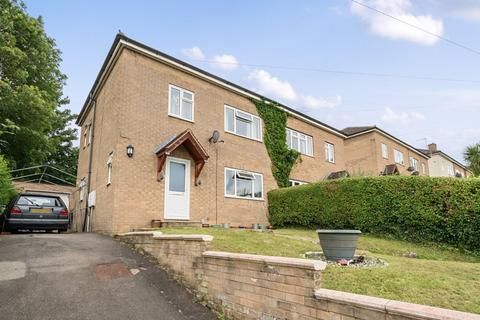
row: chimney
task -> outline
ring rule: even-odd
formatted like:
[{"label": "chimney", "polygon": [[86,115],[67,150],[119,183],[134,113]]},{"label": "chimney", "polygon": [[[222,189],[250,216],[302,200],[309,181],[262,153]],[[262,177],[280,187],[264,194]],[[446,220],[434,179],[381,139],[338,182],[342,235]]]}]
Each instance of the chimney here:
[{"label": "chimney", "polygon": [[430,143],[429,145],[428,143],[428,148],[431,153],[433,153],[437,151],[437,144],[435,143]]}]

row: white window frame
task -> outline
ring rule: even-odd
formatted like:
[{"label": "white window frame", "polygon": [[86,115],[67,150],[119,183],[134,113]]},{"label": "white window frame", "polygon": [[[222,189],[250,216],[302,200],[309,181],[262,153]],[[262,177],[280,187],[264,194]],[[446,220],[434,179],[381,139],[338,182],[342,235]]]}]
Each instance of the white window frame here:
[{"label": "white window frame", "polygon": [[417,172],[419,171],[418,160],[413,157],[411,157],[409,158],[410,166],[413,167]]},{"label": "white window frame", "polygon": [[92,125],[91,122],[88,126],[88,136],[87,145],[90,145],[92,141],[93,130],[92,129]]},{"label": "white window frame", "polygon": [[[248,112],[238,109],[229,105],[225,104],[224,107],[224,131],[238,136],[257,141],[262,142],[263,140],[263,126],[261,118]],[[259,134],[259,138],[254,137],[250,137],[246,135],[243,135],[236,132],[236,124],[237,112],[239,112],[247,114],[252,117],[252,129],[253,127],[253,119],[257,119],[259,126],[258,130]],[[227,114],[226,110],[229,109],[233,112],[234,116],[233,123],[233,131],[229,130],[228,127]]]},{"label": "white window frame", "polygon": [[[194,123],[195,106],[194,99],[195,101],[195,96],[194,92],[188,90],[177,86],[172,84],[169,84],[168,99],[168,115],[182,120]],[[182,117],[183,99],[184,101],[183,93],[185,92],[192,95],[192,101],[191,99],[192,107],[192,119],[190,119]],[[178,115],[171,112],[171,97],[172,89],[176,89],[180,91],[180,114]]]},{"label": "white window frame", "polygon": [[381,143],[381,148],[382,158],[387,159],[388,159],[388,147],[385,143]]},{"label": "white window frame", "polygon": [[308,182],[307,182],[293,179],[289,179],[289,182],[290,186],[296,186],[308,184]]},{"label": "white window frame", "polygon": [[86,147],[88,143],[88,137],[89,125],[87,125],[89,124],[85,125],[83,135],[83,148],[87,148]]},{"label": "white window frame", "polygon": [[[245,199],[247,200],[262,201],[264,200],[264,179],[263,174],[256,172],[241,169],[237,169],[229,167],[225,167],[224,170],[224,196],[228,198]],[[236,179],[238,171],[239,172],[241,172],[249,174],[256,175],[260,176],[262,181],[261,186],[262,198],[254,197],[254,184],[252,179],[252,197],[245,197],[237,196],[237,185],[236,181],[234,181],[234,195],[228,194],[227,193],[227,184],[226,182],[227,170],[234,171],[235,173],[235,179]]]},{"label": "white window frame", "polygon": [[85,196],[86,178],[82,178],[79,184],[79,200],[80,202],[84,201]]},{"label": "white window frame", "polygon": [[[335,163],[335,145],[331,143],[327,142],[326,141],[324,145],[325,153],[325,161],[329,162],[330,163]],[[330,150],[331,152],[331,158],[330,155]]]},{"label": "white window frame", "polygon": [[454,169],[453,164],[447,164],[447,172],[449,176],[454,176]]},{"label": "white window frame", "polygon": [[107,186],[109,186],[111,184],[112,180],[113,160],[113,150],[109,155],[107,162]]},{"label": "white window frame", "polygon": [[[405,162],[404,157],[404,156],[403,152],[400,151],[396,149],[394,149],[394,157],[395,163],[402,165],[404,165]],[[399,157],[397,156],[401,156],[401,162],[399,162]]]},{"label": "white window frame", "polygon": [[[313,137],[307,134],[294,130],[290,128],[286,128],[286,136],[287,141],[286,142],[289,149],[293,149],[301,153],[302,154],[313,157],[314,152],[313,149]],[[305,142],[305,153],[301,152],[300,144],[300,140]],[[293,148],[293,139],[297,137],[298,141],[297,148]],[[290,141],[288,141],[288,140],[289,135],[290,137]],[[309,140],[310,142],[310,149],[309,146]]]}]

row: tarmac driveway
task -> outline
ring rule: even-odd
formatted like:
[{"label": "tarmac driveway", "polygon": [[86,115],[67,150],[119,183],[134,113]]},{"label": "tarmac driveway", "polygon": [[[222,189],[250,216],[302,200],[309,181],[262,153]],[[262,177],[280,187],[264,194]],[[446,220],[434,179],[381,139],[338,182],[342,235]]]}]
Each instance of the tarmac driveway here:
[{"label": "tarmac driveway", "polygon": [[210,310],[193,301],[193,297],[175,282],[162,270],[123,244],[109,237],[95,234],[80,233],[74,234],[54,234],[32,233],[34,234],[0,235],[0,319],[161,319],[217,319]]}]

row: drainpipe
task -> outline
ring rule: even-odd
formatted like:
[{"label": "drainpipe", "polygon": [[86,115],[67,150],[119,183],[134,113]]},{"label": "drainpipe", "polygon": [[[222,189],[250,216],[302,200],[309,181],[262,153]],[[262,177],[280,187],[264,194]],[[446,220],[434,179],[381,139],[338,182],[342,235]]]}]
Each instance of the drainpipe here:
[{"label": "drainpipe", "polygon": [[91,187],[92,166],[93,152],[93,145],[94,145],[96,112],[96,100],[93,99],[93,95],[91,93],[89,99],[93,105],[92,108],[93,115],[92,120],[91,129],[90,127],[91,132],[90,134],[91,138],[89,152],[88,176],[87,181],[87,188],[86,203],[84,219],[83,228],[83,232],[90,232],[91,223],[90,218],[90,210],[88,201],[88,197],[90,193]]}]

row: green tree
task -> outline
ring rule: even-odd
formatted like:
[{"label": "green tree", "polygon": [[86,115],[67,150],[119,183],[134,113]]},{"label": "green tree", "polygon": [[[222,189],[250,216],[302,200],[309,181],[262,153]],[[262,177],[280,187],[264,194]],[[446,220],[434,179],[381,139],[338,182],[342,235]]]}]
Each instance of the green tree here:
[{"label": "green tree", "polygon": [[[9,125],[11,130],[6,134],[1,134],[0,151],[12,168],[19,168],[47,163],[51,160],[58,163],[61,154],[75,157],[76,151],[65,150],[72,147],[72,142],[75,138],[76,130],[67,126],[74,117],[69,110],[61,110],[62,106],[69,102],[63,95],[63,88],[66,78],[59,68],[61,60],[60,51],[56,48],[55,41],[46,35],[41,17],[35,18],[28,16],[24,3],[16,0],[0,0],[0,124]],[[71,162],[77,162],[72,157]]]},{"label": "green tree", "polygon": [[2,205],[6,205],[16,193],[12,183],[7,164],[2,155],[0,155],[0,206]]},{"label": "green tree", "polygon": [[480,143],[477,143],[477,144],[470,146],[467,147],[464,153],[464,158],[467,164],[468,168],[472,171],[475,176],[479,176],[480,174]]}]

